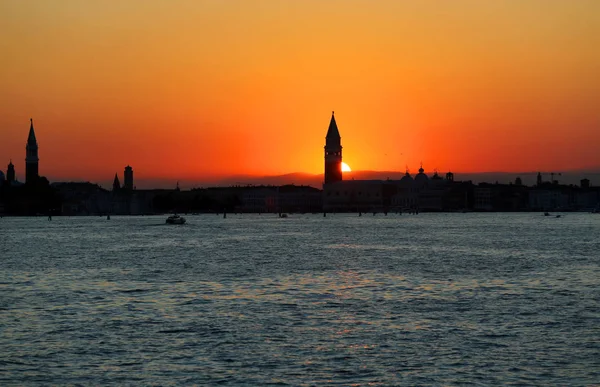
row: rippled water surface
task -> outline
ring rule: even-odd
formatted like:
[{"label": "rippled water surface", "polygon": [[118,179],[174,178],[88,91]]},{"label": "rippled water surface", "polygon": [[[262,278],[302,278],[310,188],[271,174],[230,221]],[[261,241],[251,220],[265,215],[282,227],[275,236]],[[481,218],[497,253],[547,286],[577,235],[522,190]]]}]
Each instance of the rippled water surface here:
[{"label": "rippled water surface", "polygon": [[213,215],[189,216],[185,226],[165,226],[164,217],[62,218],[0,218],[0,385],[357,385],[591,385],[600,381],[600,215],[570,214],[558,219],[534,214],[421,214],[417,216],[295,215],[282,219],[265,214],[221,217]]}]

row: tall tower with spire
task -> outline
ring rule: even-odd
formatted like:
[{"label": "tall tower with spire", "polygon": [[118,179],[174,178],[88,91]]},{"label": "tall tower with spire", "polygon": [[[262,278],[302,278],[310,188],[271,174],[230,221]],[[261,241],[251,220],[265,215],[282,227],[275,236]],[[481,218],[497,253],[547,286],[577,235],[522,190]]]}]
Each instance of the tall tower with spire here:
[{"label": "tall tower with spire", "polygon": [[26,183],[30,183],[34,182],[38,179],[39,175],[39,171],[38,166],[39,162],[38,151],[38,147],[34,129],[32,119],[30,119],[30,128],[26,148]]},{"label": "tall tower with spire", "polygon": [[115,173],[115,175],[113,183],[113,192],[118,192],[121,188],[120,181],[119,181],[117,173]]},{"label": "tall tower with spire", "polygon": [[341,138],[334,115],[333,111],[326,137],[326,143],[324,148],[325,152],[325,163],[324,180],[325,184],[340,181],[342,181],[342,153]]}]

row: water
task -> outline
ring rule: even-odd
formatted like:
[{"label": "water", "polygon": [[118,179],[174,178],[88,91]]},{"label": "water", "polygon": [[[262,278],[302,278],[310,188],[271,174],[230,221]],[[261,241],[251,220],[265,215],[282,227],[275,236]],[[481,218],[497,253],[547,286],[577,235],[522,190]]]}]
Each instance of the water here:
[{"label": "water", "polygon": [[0,385],[337,385],[588,385],[600,382],[600,215],[570,214],[558,219],[534,214],[421,214],[417,216],[294,215],[282,220],[273,215],[229,215],[226,219],[213,215],[189,216],[186,226],[165,226],[164,217],[62,218],[0,218]]}]

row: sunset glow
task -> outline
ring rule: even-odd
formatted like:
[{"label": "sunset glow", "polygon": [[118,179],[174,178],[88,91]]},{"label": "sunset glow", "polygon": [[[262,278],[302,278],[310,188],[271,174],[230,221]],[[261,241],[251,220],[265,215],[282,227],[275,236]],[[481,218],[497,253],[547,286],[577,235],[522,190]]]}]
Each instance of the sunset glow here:
[{"label": "sunset glow", "polygon": [[463,172],[486,171],[551,171],[599,167],[600,120],[597,103],[600,98],[600,1],[531,0],[435,2],[385,0],[221,1],[199,0],[113,2],[65,0],[60,2],[7,0],[0,3],[0,44],[3,54],[0,63],[0,164],[3,170],[12,157],[19,177],[23,178],[25,145],[30,117],[34,119],[40,154],[40,174],[57,179],[110,179],[128,163],[134,167],[137,179],[159,178],[186,179],[250,174],[260,176],[298,172],[323,173],[323,145],[331,113],[334,109],[343,143],[344,159],[363,170],[417,170],[422,161],[428,170]]},{"label": "sunset glow", "polygon": [[341,163],[342,172],[350,172],[352,171],[348,164],[347,164],[344,162]]}]

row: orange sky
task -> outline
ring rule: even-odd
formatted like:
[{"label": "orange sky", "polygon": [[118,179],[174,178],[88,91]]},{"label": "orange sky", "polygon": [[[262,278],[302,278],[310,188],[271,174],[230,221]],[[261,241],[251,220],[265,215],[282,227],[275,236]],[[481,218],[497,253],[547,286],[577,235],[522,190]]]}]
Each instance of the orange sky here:
[{"label": "orange sky", "polygon": [[33,116],[40,149],[40,173],[55,178],[109,179],[127,164],[133,165],[137,177],[186,179],[235,174],[323,173],[323,143],[331,112],[335,110],[344,148],[344,160],[355,170],[403,170],[406,164],[415,172],[421,160],[428,170],[495,171],[562,170],[600,166],[600,0],[412,1],[384,0],[188,0],[62,1],[4,0],[0,5],[0,165],[3,170],[11,157],[22,180],[29,118]]}]

